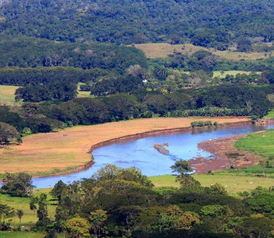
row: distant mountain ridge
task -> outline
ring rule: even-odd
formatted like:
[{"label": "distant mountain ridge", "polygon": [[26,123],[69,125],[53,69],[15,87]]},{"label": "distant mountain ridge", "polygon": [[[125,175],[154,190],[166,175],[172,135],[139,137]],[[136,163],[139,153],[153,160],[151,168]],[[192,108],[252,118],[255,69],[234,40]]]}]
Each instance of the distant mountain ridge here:
[{"label": "distant mountain ridge", "polygon": [[198,45],[223,49],[242,38],[259,37],[266,42],[274,40],[274,1],[268,0],[174,0],[70,0],[0,0],[0,17],[5,20],[0,21],[0,31],[12,35],[21,34],[34,37],[65,41],[78,41],[89,40],[101,42],[107,42],[128,44],[150,42],[165,42],[178,43],[189,42]]}]

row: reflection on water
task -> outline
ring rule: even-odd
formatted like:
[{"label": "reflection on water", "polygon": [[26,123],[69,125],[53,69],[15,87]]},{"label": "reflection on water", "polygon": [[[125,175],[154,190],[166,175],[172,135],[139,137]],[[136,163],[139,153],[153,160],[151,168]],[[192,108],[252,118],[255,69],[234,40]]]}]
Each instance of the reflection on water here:
[{"label": "reflection on water", "polygon": [[[170,168],[174,163],[174,161],[181,159],[188,160],[192,158],[201,156],[210,158],[211,154],[205,151],[198,149],[197,145],[201,142],[211,139],[215,139],[230,136],[248,133],[259,130],[274,128],[272,124],[266,128],[262,127],[246,126],[231,128],[222,128],[200,132],[196,131],[192,133],[175,134],[169,135],[157,136],[144,138],[133,141],[118,144],[114,144],[93,150],[93,155],[95,160],[95,164],[87,170],[67,175],[61,176],[42,178],[37,178],[33,179],[33,184],[38,188],[46,188],[51,187],[60,180],[62,180],[67,183],[70,183],[84,178],[88,178],[98,170],[108,164],[113,164],[119,167],[126,168],[134,166],[140,169],[144,174],[149,176],[169,174],[172,172]],[[165,143],[169,143],[168,150],[170,151],[170,155],[163,155],[153,148],[153,144],[162,144]]]}]

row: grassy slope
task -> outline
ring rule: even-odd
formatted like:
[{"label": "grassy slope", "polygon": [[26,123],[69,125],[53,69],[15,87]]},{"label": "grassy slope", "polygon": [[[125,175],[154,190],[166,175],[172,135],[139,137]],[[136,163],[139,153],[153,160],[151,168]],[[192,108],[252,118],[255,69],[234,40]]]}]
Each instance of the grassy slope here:
[{"label": "grassy slope", "polygon": [[[233,195],[241,191],[250,191],[254,189],[259,186],[268,187],[273,186],[273,179],[269,178],[265,178],[250,176],[235,176],[233,173],[232,175],[228,174],[217,174],[213,175],[201,174],[196,174],[198,175],[194,175],[194,178],[198,180],[201,184],[203,186],[209,186],[216,183],[219,183],[223,185],[229,193]],[[165,175],[161,176],[157,176],[151,177],[152,182],[154,183],[156,187],[167,186],[178,187],[179,185],[175,180],[175,176],[168,175]]]},{"label": "grassy slope", "polygon": [[248,118],[239,118],[235,117],[223,118],[203,118],[205,117],[193,118],[157,118],[133,120],[116,122],[90,126],[79,126],[67,129],[57,132],[37,134],[23,138],[23,142],[22,145],[5,147],[4,149],[0,149],[0,173],[11,172],[27,172],[38,175],[44,175],[49,173],[53,174],[59,171],[67,171],[85,164],[91,160],[91,156],[89,152],[91,146],[100,142],[118,137],[156,130],[183,127],[188,127],[192,121],[199,120],[212,120],[221,123],[244,121],[248,120]]},{"label": "grassy slope", "polygon": [[270,111],[269,112],[264,118],[267,119],[273,119],[274,117],[274,109],[273,109]]},{"label": "grassy slope", "polygon": [[15,92],[18,87],[16,86],[12,86],[0,85],[0,105],[3,104],[10,104],[8,105],[16,103],[15,100]]},{"label": "grassy slope", "polygon": [[[37,221],[36,212],[31,210],[30,211],[29,205],[30,199],[28,198],[12,197],[8,195],[0,194],[0,203],[6,204],[15,209],[22,209],[24,212],[24,216],[22,217],[22,221],[21,225],[26,225],[33,224]],[[50,217],[53,218],[55,213],[55,207],[52,203],[51,198],[52,197],[48,195],[49,204],[48,208]],[[40,190],[35,190],[35,195],[39,195],[41,192],[49,194],[50,189],[38,189]],[[19,224],[19,220],[17,217],[13,217],[12,220],[12,224]]]},{"label": "grassy slope", "polygon": [[271,53],[265,54],[265,52],[259,52],[245,53],[241,52],[225,51],[219,51],[212,49],[208,49],[203,47],[191,45],[192,44],[183,44],[173,45],[166,43],[149,43],[145,44],[136,44],[135,47],[141,50],[145,53],[148,58],[164,58],[171,54],[175,52],[180,52],[185,54],[190,55],[200,50],[206,50],[211,52],[216,55],[226,59],[238,61],[243,60],[253,60],[266,58],[270,57]]}]

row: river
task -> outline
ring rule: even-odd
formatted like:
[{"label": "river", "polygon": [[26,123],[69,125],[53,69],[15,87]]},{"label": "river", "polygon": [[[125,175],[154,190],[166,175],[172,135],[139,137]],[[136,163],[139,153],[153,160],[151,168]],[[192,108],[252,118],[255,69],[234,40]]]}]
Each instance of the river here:
[{"label": "river", "polygon": [[[218,128],[214,130],[210,130],[197,132],[192,132],[148,137],[122,143],[113,144],[96,149],[92,152],[95,161],[94,165],[87,169],[79,172],[60,176],[37,178],[33,178],[33,185],[37,188],[47,188],[52,187],[60,180],[66,183],[70,183],[85,178],[90,178],[99,169],[108,164],[112,164],[122,168],[126,168],[134,166],[140,169],[142,173],[148,176],[164,175],[172,173],[170,166],[174,164],[175,161],[180,159],[189,160],[194,157],[208,157],[212,156],[211,154],[198,148],[198,143],[208,140],[249,133],[260,130],[269,129],[274,128],[274,125],[270,125],[265,127],[257,127],[250,125],[238,126],[231,128]],[[168,155],[164,155],[158,152],[153,146],[155,144],[163,144],[168,142],[169,146],[167,148],[171,154]]]}]

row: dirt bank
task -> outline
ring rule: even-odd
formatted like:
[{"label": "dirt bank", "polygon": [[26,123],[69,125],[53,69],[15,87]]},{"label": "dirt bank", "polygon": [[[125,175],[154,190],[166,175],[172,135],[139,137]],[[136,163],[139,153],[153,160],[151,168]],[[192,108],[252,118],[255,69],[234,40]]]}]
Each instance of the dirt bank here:
[{"label": "dirt bank", "polygon": [[256,165],[259,161],[259,157],[258,157],[253,154],[249,152],[245,152],[237,150],[234,145],[236,141],[240,138],[246,135],[238,135],[236,136],[228,137],[219,139],[206,141],[199,144],[198,147],[213,154],[213,155],[210,159],[202,158],[195,158],[190,161],[192,167],[199,173],[207,173],[210,169],[211,171],[215,170],[231,168],[236,168],[247,167],[252,165]]}]

